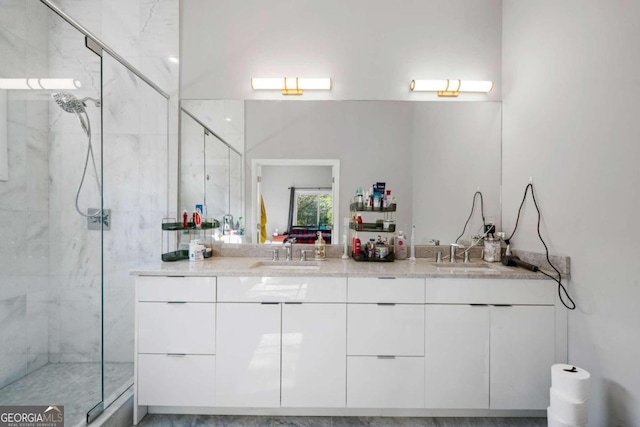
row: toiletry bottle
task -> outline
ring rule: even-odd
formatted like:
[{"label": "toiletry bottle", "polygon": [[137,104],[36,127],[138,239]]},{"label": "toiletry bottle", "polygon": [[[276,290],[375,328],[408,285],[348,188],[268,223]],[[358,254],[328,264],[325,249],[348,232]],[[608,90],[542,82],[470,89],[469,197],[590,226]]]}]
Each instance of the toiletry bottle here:
[{"label": "toiletry bottle", "polygon": [[189,248],[189,261],[195,262],[204,260],[205,246],[200,244],[199,240],[195,239],[190,241]]},{"label": "toiletry bottle", "polygon": [[362,217],[359,213],[357,216],[357,229],[358,231],[362,231],[363,227],[363,222]]},{"label": "toiletry bottle", "polygon": [[368,243],[367,246],[367,257],[370,258],[375,258],[375,239],[371,238]]},{"label": "toiletry bottle", "polygon": [[240,216],[238,218],[237,230],[238,228],[238,235],[244,235],[244,231],[243,218],[244,217]]},{"label": "toiletry bottle", "polygon": [[358,233],[356,233],[353,238],[353,252],[354,256],[359,256],[361,252],[361,241],[357,234]]},{"label": "toiletry bottle", "polygon": [[326,243],[322,236],[322,232],[318,230],[317,235],[318,237],[315,243],[315,259],[318,260],[325,260],[326,258]]},{"label": "toiletry bottle", "polygon": [[399,231],[397,236],[395,237],[394,246],[395,259],[407,259],[407,244],[406,239],[402,231]]},{"label": "toiletry bottle", "polygon": [[183,213],[183,219],[182,224],[183,228],[187,228],[188,226],[188,214],[186,210],[184,210]]}]

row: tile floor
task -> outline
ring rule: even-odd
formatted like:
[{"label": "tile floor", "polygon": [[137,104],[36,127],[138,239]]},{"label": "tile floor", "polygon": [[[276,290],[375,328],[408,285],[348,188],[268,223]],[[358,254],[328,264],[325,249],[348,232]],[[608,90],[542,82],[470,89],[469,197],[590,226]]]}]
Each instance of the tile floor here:
[{"label": "tile floor", "polygon": [[265,417],[243,416],[210,416],[188,415],[147,415],[139,427],[281,427],[339,427],[356,426],[379,427],[547,427],[547,418],[454,418],[450,417],[434,418],[364,417]]},{"label": "tile floor", "polygon": [[[48,364],[26,376],[0,389],[0,405],[64,405],[65,417],[65,426],[70,426],[86,425],[86,413],[101,401],[102,393],[101,369],[99,363],[60,363],[58,364]],[[106,397],[105,401],[110,402],[133,382],[133,363],[106,363],[105,368],[105,389],[110,392]]]}]

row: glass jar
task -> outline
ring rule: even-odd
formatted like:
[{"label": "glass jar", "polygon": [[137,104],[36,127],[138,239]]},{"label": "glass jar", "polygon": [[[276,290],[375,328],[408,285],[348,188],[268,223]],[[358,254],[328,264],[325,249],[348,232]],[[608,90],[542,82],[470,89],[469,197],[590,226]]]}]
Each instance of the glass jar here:
[{"label": "glass jar", "polygon": [[486,238],[484,241],[484,260],[488,262],[501,262],[501,240],[497,239]]}]

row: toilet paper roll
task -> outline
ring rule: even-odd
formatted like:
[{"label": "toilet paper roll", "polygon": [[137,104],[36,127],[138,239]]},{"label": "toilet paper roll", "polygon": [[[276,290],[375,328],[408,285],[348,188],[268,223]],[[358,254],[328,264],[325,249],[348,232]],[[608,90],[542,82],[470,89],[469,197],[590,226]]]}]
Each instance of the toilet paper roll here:
[{"label": "toilet paper roll", "polygon": [[552,381],[552,386],[557,392],[568,396],[570,400],[582,402],[587,400],[590,396],[590,374],[585,370],[572,365],[560,364],[556,364],[551,367]]},{"label": "toilet paper roll", "polygon": [[580,402],[573,400],[565,394],[561,393],[553,387],[550,390],[550,411],[553,413],[554,417],[570,425],[586,425],[587,421],[587,402],[585,401]]},{"label": "toilet paper roll", "polygon": [[548,408],[547,409],[547,422],[548,427],[582,427],[584,426],[579,426],[568,424],[561,420],[557,418],[553,412],[552,412],[550,407]]}]

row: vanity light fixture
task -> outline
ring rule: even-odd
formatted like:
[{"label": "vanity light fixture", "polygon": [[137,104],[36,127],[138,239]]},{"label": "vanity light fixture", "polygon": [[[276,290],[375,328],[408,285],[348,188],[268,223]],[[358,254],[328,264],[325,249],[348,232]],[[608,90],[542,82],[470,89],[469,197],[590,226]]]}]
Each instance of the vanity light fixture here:
[{"label": "vanity light fixture", "polygon": [[412,80],[410,86],[411,91],[433,91],[437,92],[438,96],[445,97],[457,97],[460,92],[476,92],[487,93],[491,91],[494,85],[492,81],[481,81],[459,80]]},{"label": "vanity light fixture", "polygon": [[330,78],[293,78],[286,77],[282,78],[251,78],[251,88],[254,90],[281,90],[283,95],[302,95],[304,90],[331,90],[332,83]]},{"label": "vanity light fixture", "polygon": [[83,86],[80,81],[76,79],[68,78],[5,78],[0,80],[0,90],[72,90],[79,89]]}]

